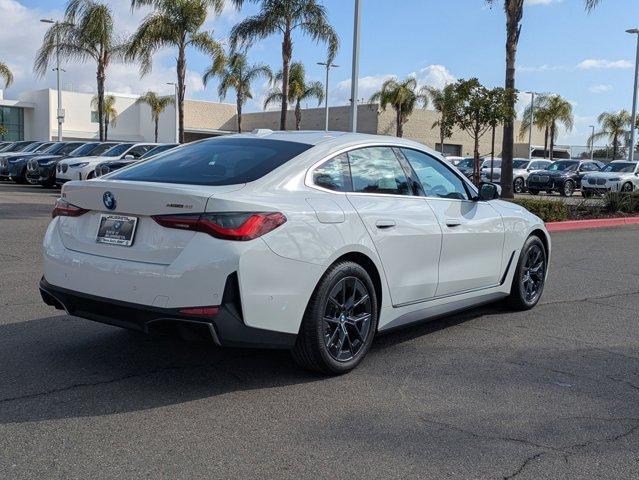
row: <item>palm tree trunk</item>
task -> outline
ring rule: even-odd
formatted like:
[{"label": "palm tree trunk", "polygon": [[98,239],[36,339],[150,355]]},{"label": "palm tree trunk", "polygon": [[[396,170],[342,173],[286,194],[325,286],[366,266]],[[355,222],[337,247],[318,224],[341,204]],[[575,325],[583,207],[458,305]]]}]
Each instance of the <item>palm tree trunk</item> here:
[{"label": "palm tree trunk", "polygon": [[237,125],[238,133],[242,133],[242,112],[243,98],[242,93],[238,91],[236,96],[237,114]]},{"label": "palm tree trunk", "polygon": [[550,147],[549,158],[552,162],[554,158],[554,151],[555,127],[554,121],[550,128]]},{"label": "palm tree trunk", "polygon": [[[521,27],[520,23],[523,15],[523,6],[524,0],[505,0],[505,10],[507,19],[506,26],[507,33],[506,48],[506,66],[505,87],[507,91],[515,91],[516,56]],[[513,172],[514,126],[514,119],[510,118],[504,122],[502,151],[502,173],[501,178],[502,196],[505,198],[514,198],[513,189]],[[509,106],[514,112],[515,102],[515,95],[509,97]]]},{"label": "palm tree trunk", "polygon": [[158,133],[159,121],[159,117],[156,117],[154,121],[154,133],[155,143],[158,143]]},{"label": "palm tree trunk", "polygon": [[296,124],[296,130],[299,131],[301,130],[302,110],[301,107],[301,101],[298,99],[295,110]]},{"label": "palm tree trunk", "polygon": [[97,94],[98,96],[97,111],[99,127],[99,141],[105,141],[104,132],[104,95],[105,73],[104,67],[102,63],[98,63],[97,78]]},{"label": "palm tree trunk", "polygon": [[616,133],[613,137],[613,160],[617,159],[618,149],[618,136]]},{"label": "palm tree trunk", "polygon": [[107,141],[108,139],[108,135],[109,119],[106,115],[105,117],[104,124],[104,141]]},{"label": "palm tree trunk", "polygon": [[179,47],[177,63],[178,100],[178,131],[179,129],[178,137],[179,143],[184,143],[184,109],[185,87],[186,60],[185,57],[185,47],[183,42]]},{"label": "palm tree trunk", "polygon": [[444,145],[445,137],[444,132],[445,134],[443,127],[440,127],[440,149],[443,156],[444,154]]},{"label": "palm tree trunk", "polygon": [[401,105],[401,104],[397,107],[396,111],[397,115],[397,126],[396,133],[397,137],[402,138],[403,136],[402,110]]},{"label": "palm tree trunk", "polygon": [[548,135],[549,133],[547,125],[545,128],[544,139],[544,158],[547,158],[548,142]]},{"label": "palm tree trunk", "polygon": [[284,33],[284,38],[282,44],[282,58],[283,62],[282,67],[282,106],[280,124],[280,130],[286,130],[286,126],[288,106],[289,85],[290,65],[292,57],[292,47],[293,47],[291,35],[291,28],[288,24]]}]

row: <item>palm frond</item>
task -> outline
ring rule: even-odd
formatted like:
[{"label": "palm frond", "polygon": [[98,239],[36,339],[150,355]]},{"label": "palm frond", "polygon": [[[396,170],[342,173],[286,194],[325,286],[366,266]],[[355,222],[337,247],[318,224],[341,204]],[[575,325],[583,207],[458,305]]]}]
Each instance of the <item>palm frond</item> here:
[{"label": "palm frond", "polygon": [[9,67],[4,63],[0,61],[0,77],[4,79],[5,84],[5,88],[8,88],[13,82],[13,78],[14,80],[13,74]]}]

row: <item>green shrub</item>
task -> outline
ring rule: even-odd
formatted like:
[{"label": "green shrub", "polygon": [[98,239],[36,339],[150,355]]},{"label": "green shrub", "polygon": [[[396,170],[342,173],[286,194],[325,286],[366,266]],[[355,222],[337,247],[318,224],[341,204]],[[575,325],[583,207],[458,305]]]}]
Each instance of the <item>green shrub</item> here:
[{"label": "green shrub", "polygon": [[569,210],[566,204],[560,201],[537,199],[518,198],[518,199],[509,200],[519,205],[541,218],[545,222],[554,222],[567,220],[569,217]]},{"label": "green shrub", "polygon": [[624,193],[612,192],[605,195],[604,200],[604,207],[607,212],[612,213],[639,213],[639,192],[629,193]]}]

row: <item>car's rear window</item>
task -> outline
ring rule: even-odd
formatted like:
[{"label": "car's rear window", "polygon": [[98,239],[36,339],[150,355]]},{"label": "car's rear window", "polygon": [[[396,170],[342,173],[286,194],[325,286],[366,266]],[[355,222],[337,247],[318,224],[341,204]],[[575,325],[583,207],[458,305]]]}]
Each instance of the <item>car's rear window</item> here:
[{"label": "car's rear window", "polygon": [[186,145],[160,154],[153,158],[126,169],[111,176],[110,179],[168,183],[218,186],[239,184],[255,181],[312,147],[312,145],[302,143],[277,140],[244,138],[218,138]]}]

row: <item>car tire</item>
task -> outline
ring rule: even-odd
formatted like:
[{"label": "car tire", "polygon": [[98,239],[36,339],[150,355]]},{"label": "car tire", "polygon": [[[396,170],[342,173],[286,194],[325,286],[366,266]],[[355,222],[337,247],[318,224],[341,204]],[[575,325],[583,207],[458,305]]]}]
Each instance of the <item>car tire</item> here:
[{"label": "car tire", "polygon": [[19,176],[14,179],[14,183],[22,185],[28,183],[27,178],[27,172],[26,167],[24,167]]},{"label": "car tire", "polygon": [[575,185],[573,181],[571,180],[567,180],[562,186],[560,190],[559,191],[560,195],[565,197],[569,197],[573,195],[575,189]]},{"label": "car tire", "polygon": [[528,310],[533,308],[537,304],[543,293],[547,267],[547,252],[545,246],[538,236],[532,235],[525,242],[520,254],[514,275],[510,294],[507,301],[510,307],[516,310]]},{"label": "car tire", "polygon": [[378,320],[377,297],[373,283],[367,271],[359,264],[349,261],[343,261],[332,266],[324,275],[317,286],[307,306],[292,354],[296,363],[305,369],[331,375],[345,374],[355,368],[362,360],[370,348],[377,329]]},{"label": "car tire", "polygon": [[539,195],[540,191],[535,189],[529,189],[529,193],[532,195]]},{"label": "car tire", "polygon": [[633,187],[632,183],[628,182],[625,182],[621,187],[621,192],[626,193],[630,193],[633,191]]},{"label": "car tire", "polygon": [[515,193],[520,194],[524,192],[525,187],[524,180],[520,177],[515,179],[513,185],[513,189]]}]

